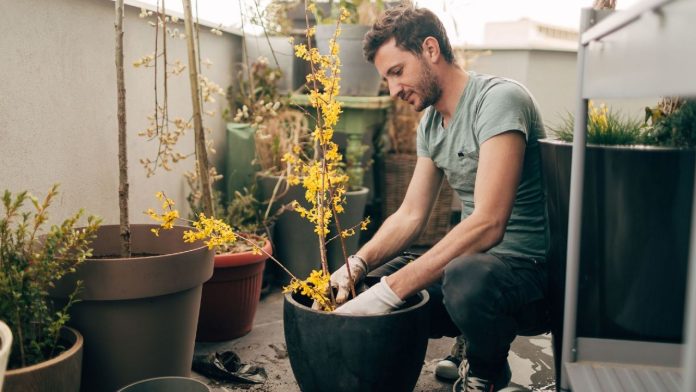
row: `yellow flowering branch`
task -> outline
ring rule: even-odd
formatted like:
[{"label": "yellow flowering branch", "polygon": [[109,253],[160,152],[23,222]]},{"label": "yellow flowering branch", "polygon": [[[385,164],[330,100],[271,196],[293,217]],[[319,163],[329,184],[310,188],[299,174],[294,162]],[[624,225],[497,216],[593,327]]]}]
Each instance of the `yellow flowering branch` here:
[{"label": "yellow flowering branch", "polygon": [[[294,210],[313,224],[318,238],[321,262],[321,270],[312,272],[307,281],[295,281],[284,288],[285,292],[295,291],[312,297],[323,309],[332,310],[336,305],[328,281],[329,275],[326,250],[326,244],[335,238],[339,238],[344,258],[348,264],[344,238],[355,234],[355,226],[343,231],[338,215],[344,211],[346,187],[349,177],[340,170],[343,158],[333,140],[334,128],[338,122],[341,112],[341,103],[337,100],[340,90],[340,49],[337,40],[341,32],[341,24],[351,15],[343,8],[336,22],[335,32],[329,43],[329,54],[320,54],[317,48],[311,46],[311,37],[315,34],[316,27],[309,27],[308,17],[306,15],[308,44],[294,45],[296,56],[309,62],[311,71],[306,78],[309,88],[309,103],[316,110],[315,127],[311,135],[315,147],[313,159],[301,155],[299,148],[285,154],[283,160],[294,167],[287,179],[290,185],[302,184],[309,207],[302,207],[298,201],[293,202]],[[327,241],[329,227],[333,218],[338,234]],[[328,293],[327,301],[316,299],[318,295],[312,290],[318,290],[323,293]],[[369,223],[369,218],[359,224],[364,228]],[[310,1],[306,7],[310,11],[314,4]],[[323,278],[327,279],[324,286]]]},{"label": "yellow flowering branch", "polygon": [[240,239],[250,245],[254,254],[263,254],[275,262],[282,269],[291,276],[293,282],[300,280],[295,276],[271,254],[267,252],[255,242],[243,234],[236,232],[226,223],[221,220],[211,217],[207,217],[202,212],[196,221],[180,218],[178,210],[174,209],[175,204],[173,200],[166,197],[163,192],[157,192],[155,196],[161,203],[161,208],[162,212],[158,213],[152,209],[148,209],[145,213],[160,224],[160,228],[150,230],[158,237],[161,229],[169,230],[173,228],[176,221],[180,221],[191,225],[194,230],[188,230],[183,233],[183,241],[190,243],[201,241],[210,249],[222,247],[233,243]]}]

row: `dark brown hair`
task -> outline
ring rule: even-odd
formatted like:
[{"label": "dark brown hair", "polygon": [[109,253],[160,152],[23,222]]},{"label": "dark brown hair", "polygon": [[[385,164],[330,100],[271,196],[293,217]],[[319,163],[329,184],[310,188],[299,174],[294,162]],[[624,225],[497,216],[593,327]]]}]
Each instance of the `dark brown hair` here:
[{"label": "dark brown hair", "polygon": [[396,46],[411,52],[417,56],[421,56],[423,42],[427,37],[432,36],[438,41],[442,55],[450,65],[454,62],[453,52],[444,27],[436,15],[426,8],[415,8],[410,5],[400,5],[386,10],[373,25],[363,39],[363,50],[365,58],[370,62],[374,62],[374,58],[377,51],[383,44],[393,37],[396,42]]}]

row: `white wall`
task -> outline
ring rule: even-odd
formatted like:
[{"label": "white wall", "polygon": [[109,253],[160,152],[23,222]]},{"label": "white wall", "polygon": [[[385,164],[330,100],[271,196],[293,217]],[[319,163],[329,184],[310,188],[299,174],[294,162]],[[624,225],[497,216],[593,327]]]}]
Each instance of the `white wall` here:
[{"label": "white wall", "polygon": [[[574,113],[576,109],[577,86],[576,77],[576,69],[577,55],[575,51],[535,49],[476,47],[475,51],[490,51],[490,54],[477,57],[468,65],[468,69],[481,73],[491,74],[511,78],[520,82],[528,88],[538,103],[548,134],[548,130],[559,125],[568,112]],[[657,96],[653,99],[637,99],[605,100],[598,97],[595,101],[605,103],[613,109],[625,115],[640,119],[644,116],[644,106],[654,106],[657,101]]]},{"label": "white wall", "polygon": [[[109,0],[23,0],[0,2],[0,154],[0,192],[8,189],[14,192],[25,189],[42,197],[51,184],[60,182],[62,193],[52,213],[53,220],[61,219],[81,207],[104,218],[104,223],[118,223],[118,186],[116,88],[114,58],[114,2]],[[193,157],[179,164],[170,172],[161,171],[148,179],[139,158],[154,157],[157,145],[136,135],[147,126],[147,115],[154,112],[153,69],[134,68],[131,64],[141,56],[154,52],[154,28],[138,17],[139,9],[126,6],[124,37],[131,223],[149,222],[141,212],[155,205],[154,192],[163,190],[183,206],[188,192],[182,173],[193,168]],[[226,89],[233,80],[232,65],[241,60],[241,38],[231,34],[217,36],[202,28],[200,38],[202,57],[212,60],[212,68],[203,70],[204,74]],[[191,117],[188,76],[185,72],[169,81],[171,116]],[[213,158],[219,171],[223,166],[225,131],[220,114],[226,102],[223,96],[217,100],[217,117],[204,117],[204,125],[211,127],[218,152]],[[169,61],[179,59],[187,65],[185,40],[168,40]],[[193,130],[179,146],[183,153],[193,153]]]}]

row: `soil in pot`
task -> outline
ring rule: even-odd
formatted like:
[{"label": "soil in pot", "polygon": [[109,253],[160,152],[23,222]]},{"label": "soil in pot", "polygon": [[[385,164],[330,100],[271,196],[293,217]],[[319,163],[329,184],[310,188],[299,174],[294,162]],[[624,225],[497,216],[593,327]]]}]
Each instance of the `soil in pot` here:
[{"label": "soil in pot", "polygon": [[311,310],[311,299],[295,294],[286,294],[284,305],[284,332],[292,370],[302,391],[307,392],[333,391],[360,392],[379,391],[412,391],[420,374],[427,347],[429,327],[427,304],[429,297],[425,290],[408,299],[404,307],[389,314],[370,316],[343,315]]}]

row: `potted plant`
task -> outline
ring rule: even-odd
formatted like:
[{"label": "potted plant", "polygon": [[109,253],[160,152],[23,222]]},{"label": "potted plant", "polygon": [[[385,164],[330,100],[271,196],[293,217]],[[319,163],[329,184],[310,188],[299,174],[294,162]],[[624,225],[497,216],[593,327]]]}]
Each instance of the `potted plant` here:
[{"label": "potted plant", "polygon": [[[166,375],[189,376],[195,343],[195,335],[203,282],[211,277],[213,270],[213,252],[201,243],[184,243],[179,239],[186,228],[172,226],[172,230],[157,237],[151,232],[157,225],[128,224],[128,171],[126,146],[125,93],[123,66],[123,0],[115,2],[116,20],[116,60],[118,101],[119,149],[119,189],[120,225],[105,225],[100,228],[93,243],[94,254],[78,267],[76,273],[60,280],[51,294],[61,301],[69,299],[77,281],[84,281],[84,288],[77,297],[80,301],[71,308],[69,324],[80,330],[85,338],[85,362],[82,385],[85,390],[115,390],[138,380]],[[211,200],[210,171],[205,146],[201,116],[199,93],[203,79],[198,76],[196,49],[193,44],[193,26],[189,2],[185,14],[186,35],[189,40],[189,76],[192,84],[193,124],[196,140],[196,156],[204,199]],[[161,36],[167,36],[170,25],[176,22],[161,12],[142,11],[141,17],[155,16],[154,28],[161,29]],[[178,157],[173,151],[165,148],[163,154],[158,156],[157,164],[166,166]],[[169,126],[167,111],[157,107],[153,116],[162,126]],[[138,61],[142,64],[166,59],[166,55],[159,54]],[[206,203],[206,212],[211,213],[213,203]],[[163,72],[172,73],[172,63]],[[209,93],[211,89],[207,84],[204,92]],[[165,128],[158,128],[153,132],[160,132]],[[166,137],[158,140],[168,141]]]},{"label": "potted plant", "polygon": [[[93,216],[87,217],[87,227],[77,228],[84,211],[77,212],[58,225],[52,225],[47,231],[48,209],[58,193],[54,184],[42,202],[25,191],[13,196],[7,189],[2,196],[4,211],[0,223],[0,320],[4,320],[9,326],[1,324],[0,363],[3,372],[9,356],[9,368],[4,381],[5,391],[79,391],[82,365],[83,341],[82,335],[76,330],[65,326],[70,317],[68,312],[77,298],[79,285],[70,293],[66,304],[56,304],[49,298],[48,291],[61,278],[74,272],[91,254],[90,242],[98,231],[99,219]],[[27,212],[26,203],[32,204]]]},{"label": "potted plant", "polygon": [[[646,121],[626,119],[602,104],[599,108],[590,102],[588,117],[581,244],[581,275],[595,277],[582,280],[579,307],[600,317],[578,320],[578,335],[625,339],[637,338],[667,342],[681,342],[685,286],[683,279],[687,265],[696,140],[696,101],[682,101],[675,105],[664,99],[656,108],[647,108]],[[549,215],[559,218],[550,221],[552,237],[551,259],[561,261],[550,264],[563,266],[566,254],[571,158],[574,119],[569,115],[565,122],[553,132],[562,140],[540,140],[543,170],[548,190]],[[565,276],[562,270],[548,272],[554,276]],[[562,311],[562,303],[551,307]],[[563,287],[550,289],[562,293]]]},{"label": "potted plant", "polygon": [[[273,137],[280,132],[276,127],[281,126],[282,119],[276,119],[287,109],[287,96],[280,93],[275,83],[282,74],[280,69],[270,65],[267,59],[262,58],[253,61],[248,66],[243,64],[237,74],[239,83],[228,88],[227,93],[229,107],[226,111],[226,116],[232,120],[227,125],[226,184],[227,201],[231,199],[236,192],[253,186],[257,167],[249,163],[254,161],[259,150],[256,146],[257,141]],[[261,164],[267,163],[263,158]]]},{"label": "potted plant", "polygon": [[[409,391],[413,389],[420,373],[427,345],[428,333],[427,305],[428,294],[424,291],[407,300],[405,307],[389,314],[370,316],[349,316],[332,313],[336,305],[328,283],[330,278],[326,244],[331,232],[331,222],[335,223],[335,234],[340,242],[351,234],[351,228],[341,225],[348,176],[338,170],[342,158],[332,137],[341,112],[341,104],[337,100],[342,83],[337,38],[341,33],[341,22],[350,15],[343,9],[338,16],[327,54],[323,55],[315,48],[296,45],[296,55],[310,62],[313,73],[307,77],[310,87],[310,103],[315,113],[316,126],[312,134],[316,152],[312,157],[289,153],[285,160],[296,164],[287,182],[294,184],[303,183],[308,209],[295,202],[295,211],[311,222],[317,237],[321,267],[303,281],[293,278],[287,287],[284,305],[284,330],[291,366],[301,389],[305,391],[375,391],[382,390]],[[363,230],[368,222],[363,221],[360,226]],[[308,28],[308,36],[314,29]]]},{"label": "potted plant", "polygon": [[[293,203],[294,210],[309,221],[317,236],[321,268],[311,272],[306,280],[299,279],[273,256],[267,255],[291,276],[291,282],[285,289],[284,318],[285,336],[292,368],[301,389],[307,391],[337,390],[342,391],[412,390],[420,373],[428,340],[427,292],[423,291],[406,300],[405,306],[390,314],[366,316],[343,315],[330,312],[336,308],[334,296],[329,287],[330,276],[326,248],[331,222],[335,222],[339,241],[350,235],[350,228],[341,227],[339,215],[343,210],[347,176],[338,170],[341,159],[337,145],[332,141],[333,127],[338,120],[341,104],[335,100],[340,90],[338,52],[334,44],[329,55],[320,55],[316,49],[300,45],[296,46],[296,55],[312,62],[315,72],[307,77],[313,85],[311,96],[317,115],[317,126],[311,136],[315,146],[315,154],[305,155],[300,146],[285,154],[284,160],[293,167],[287,181],[293,185],[303,184],[308,208],[297,202]],[[256,252],[264,252],[246,237],[237,235],[231,227],[220,220],[200,215],[183,237],[187,241],[204,240],[209,247],[223,245],[240,239],[251,244]],[[165,199],[163,212],[151,215],[164,224],[167,217],[179,215],[171,207],[173,203]],[[362,221],[360,227],[364,227],[368,222]]]},{"label": "potted plant", "polygon": [[[268,3],[262,10],[257,3],[249,6],[246,13],[252,17],[248,18],[251,24],[260,27],[261,33],[256,35],[248,34],[242,25],[242,31],[244,42],[244,52],[245,62],[247,66],[264,58],[277,69],[282,71],[274,81],[274,85],[283,93],[289,93],[293,91],[304,83],[304,74],[301,68],[302,62],[294,56],[293,43],[294,39],[292,21],[288,16],[288,12],[300,4],[301,0],[277,0]],[[245,15],[243,10],[242,23],[244,23]]]},{"label": "potted plant", "polygon": [[[380,0],[329,0],[328,3],[310,2],[308,9],[313,12],[317,22],[315,39],[317,48],[323,53],[328,53],[331,39],[336,38],[341,50],[341,61],[342,65],[341,76],[344,86],[342,94],[348,96],[358,96],[362,97],[378,95],[382,78],[371,63],[366,61],[362,53],[362,41],[371,24],[384,7],[384,2]],[[336,22],[342,9],[347,9],[350,15],[342,24],[340,36],[335,34]]]},{"label": "potted plant", "polygon": [[[262,205],[249,190],[245,189],[244,193],[236,192],[226,209],[222,207],[220,194],[216,191],[217,211],[220,211],[221,221],[249,240],[217,246],[215,250],[213,277],[203,285],[201,305],[196,334],[196,341],[217,341],[230,340],[244,335],[251,330],[262,288],[266,261],[273,252],[269,235],[273,217],[264,220],[262,216]],[[199,199],[195,198],[199,184],[188,177],[189,185],[192,190],[188,200],[192,211],[188,222],[193,222],[201,216],[205,216],[201,209]],[[150,210],[149,215],[162,223],[162,218]],[[163,194],[158,194],[160,201],[164,200]],[[255,248],[263,249],[263,252],[254,252]]]}]

